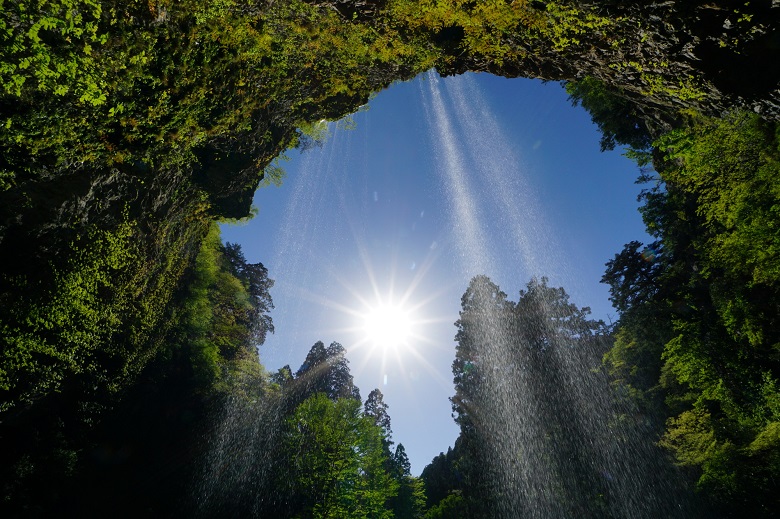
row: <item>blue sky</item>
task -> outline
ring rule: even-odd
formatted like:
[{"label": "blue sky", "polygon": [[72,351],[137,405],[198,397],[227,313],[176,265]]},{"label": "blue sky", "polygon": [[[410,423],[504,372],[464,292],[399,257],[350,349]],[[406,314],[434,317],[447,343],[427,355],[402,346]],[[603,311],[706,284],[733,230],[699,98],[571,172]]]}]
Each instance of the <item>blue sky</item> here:
[{"label": "blue sky", "polygon": [[[564,287],[578,306],[591,306],[594,319],[615,319],[606,287],[599,283],[606,262],[630,240],[648,241],[637,208],[637,167],[618,152],[599,153],[599,134],[584,110],[572,107],[560,84],[475,74],[443,79],[430,73],[380,92],[365,110],[353,115],[354,130],[332,122],[322,148],[288,152],[290,160],[280,162],[288,174],[282,186],[259,189],[254,200],[260,214],[248,224],[222,226],[223,240],[241,244],[248,261],[264,263],[276,284],[271,293],[277,308],[271,313],[277,330],[260,349],[261,360],[270,372],[288,363],[296,371],[314,341],[339,342],[345,346],[353,375],[364,399],[375,386],[381,389],[389,408],[395,440],[404,444],[416,475],[440,452],[453,444],[457,434],[448,399],[454,392],[450,368],[455,352],[454,336],[461,296],[474,274],[488,274],[513,301],[532,276],[548,276],[552,285]],[[408,314],[411,329],[403,344],[394,349],[367,339],[362,317],[376,306],[391,301]]]}]

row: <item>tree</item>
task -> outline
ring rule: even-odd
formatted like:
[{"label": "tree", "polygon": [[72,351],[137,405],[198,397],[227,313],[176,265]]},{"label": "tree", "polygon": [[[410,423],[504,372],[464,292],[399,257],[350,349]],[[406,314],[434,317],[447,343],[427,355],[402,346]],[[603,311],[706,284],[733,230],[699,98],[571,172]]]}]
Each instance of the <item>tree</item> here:
[{"label": "tree", "polygon": [[663,362],[661,357],[665,344],[674,337],[672,319],[677,312],[685,311],[686,305],[659,282],[662,277],[668,277],[673,259],[671,251],[665,249],[659,240],[645,247],[641,242],[633,241],[624,246],[623,250],[607,263],[605,273],[601,281],[609,286],[610,300],[615,308],[620,312],[620,318],[614,332],[614,342],[602,359],[619,392],[633,404],[638,406],[641,417],[657,435],[669,413],[664,404],[664,392],[660,385]]},{"label": "tree", "polygon": [[456,440],[455,448],[449,447],[446,453],[441,453],[432,459],[432,461],[422,470],[421,477],[424,483],[426,499],[426,509],[430,509],[436,506],[449,495],[455,492],[460,493],[462,490],[462,477],[457,467],[457,463],[459,459],[459,446],[462,442],[461,437]]},{"label": "tree", "polygon": [[[250,403],[262,400],[266,389],[266,376],[257,356],[257,345],[245,323],[251,305],[246,289],[223,256],[218,225],[209,226],[186,277],[189,282],[178,289],[173,299],[166,303],[168,323],[156,333],[166,332],[150,359],[144,359],[143,369],[124,384],[116,384],[113,392],[102,389],[87,369],[53,398],[42,400],[15,421],[3,421],[1,434],[16,447],[3,451],[0,475],[2,516],[50,515],[55,508],[67,516],[87,508],[102,516],[115,513],[118,506],[126,516],[152,513],[163,516],[184,515],[192,484],[207,453],[203,439],[228,402],[246,412]],[[135,334],[116,334],[115,355],[128,361],[142,354],[127,345],[142,338],[140,324]],[[111,249],[93,246],[92,254],[100,254],[102,261],[111,261]],[[90,369],[101,367],[100,354],[84,358],[95,365]],[[147,301],[133,301],[138,309],[154,310]],[[88,267],[83,266],[81,280],[89,279]],[[106,331],[117,321],[105,320]],[[105,364],[98,371],[106,373],[111,364]],[[115,247],[123,242],[111,239]],[[157,316],[143,316],[153,322]]]},{"label": "tree", "polygon": [[505,453],[497,446],[505,439],[506,432],[495,428],[500,423],[501,405],[496,396],[507,389],[509,364],[498,359],[507,359],[507,354],[511,349],[511,319],[512,305],[498,286],[485,276],[478,276],[472,279],[461,300],[460,318],[456,323],[456,356],[452,366],[456,394],[451,398],[454,418],[460,427],[462,455],[459,464],[463,477],[463,496],[466,507],[467,517],[488,517],[491,510],[499,511],[502,499],[496,482],[503,480],[503,475],[497,470],[502,466],[499,459]]},{"label": "tree", "polygon": [[619,90],[611,89],[604,83],[592,77],[586,77],[578,80],[566,82],[565,87],[571,101],[574,106],[580,105],[588,111],[593,121],[598,127],[602,135],[600,142],[601,151],[612,150],[618,144],[626,145],[637,151],[647,150],[651,145],[652,139],[647,127],[650,122],[644,113],[639,113],[637,104],[629,99]]},{"label": "tree", "polygon": [[290,366],[288,364],[279,369],[277,372],[272,374],[270,378],[273,383],[277,384],[283,389],[287,384],[291,383],[294,379]]},{"label": "tree", "polygon": [[444,499],[428,510],[423,517],[426,519],[442,519],[463,518],[468,517],[466,504],[463,496],[458,493],[453,493],[444,498]]},{"label": "tree", "polygon": [[377,388],[370,392],[364,405],[364,414],[374,419],[376,425],[380,427],[380,428],[388,439],[391,437],[392,433],[390,419],[388,412],[388,405],[384,402],[382,392]]},{"label": "tree", "polygon": [[419,478],[408,475],[402,478],[399,482],[398,493],[397,497],[391,500],[392,504],[393,517],[400,519],[417,519],[423,517],[425,510],[425,494],[423,481]]},{"label": "tree", "polygon": [[388,502],[388,508],[393,511],[393,516],[397,518],[420,518],[425,506],[423,484],[420,479],[411,476],[411,465],[402,444],[397,445],[395,451],[391,451],[392,441],[391,421],[388,412],[388,405],[384,402],[382,392],[378,389],[373,389],[369,395],[364,405],[364,416],[371,419],[382,433],[382,450],[386,459],[385,467],[398,486],[397,495],[392,496]]},{"label": "tree", "polygon": [[[454,416],[461,428],[455,468],[464,475],[462,486],[446,489],[451,494],[462,488],[456,499],[464,517],[513,517],[524,514],[545,516],[600,517],[617,516],[634,507],[633,500],[642,499],[642,517],[679,516],[689,512],[672,471],[656,463],[658,449],[649,442],[636,441],[636,431],[622,424],[606,378],[599,367],[601,357],[608,347],[609,331],[603,322],[589,319],[590,310],[571,303],[565,290],[548,286],[546,278],[530,280],[515,303],[507,300],[505,294],[485,276],[474,277],[463,296],[453,368],[456,392],[453,402]],[[625,481],[644,481],[652,488],[664,488],[664,492],[649,491],[645,486],[620,487]],[[636,460],[631,468],[616,461],[629,457]]]},{"label": "tree", "polygon": [[388,405],[384,402],[382,393],[378,388],[371,391],[368,396],[364,405],[364,414],[373,419],[375,424],[383,431],[383,446],[390,462],[394,461],[391,456],[390,447],[393,443],[391,439],[392,433],[390,418],[388,411]]},{"label": "tree", "polygon": [[425,509],[425,493],[423,479],[411,476],[411,465],[407,456],[403,445],[400,442],[392,456],[392,466],[394,470],[394,477],[398,483],[398,495],[391,499],[391,508],[393,512],[393,516],[398,519],[414,519],[421,518]]},{"label": "tree", "polygon": [[402,476],[407,476],[411,474],[411,464],[405,451],[404,445],[399,443],[394,452],[392,456],[393,464],[397,469],[398,474]]},{"label": "tree", "polygon": [[252,309],[248,319],[253,339],[258,346],[264,343],[268,333],[274,333],[273,321],[268,314],[274,307],[270,292],[275,282],[268,277],[268,270],[260,263],[248,263],[245,258],[240,245],[227,242],[221,249],[224,257],[230,266],[231,273],[241,281],[248,294]]},{"label": "tree", "polygon": [[323,392],[306,399],[287,422],[287,445],[291,467],[285,478],[293,478],[298,506],[296,513],[305,517],[324,518],[370,517],[379,519],[392,517],[392,512],[384,507],[387,501],[397,493],[398,484],[385,469],[385,457],[382,445],[382,430],[374,423],[373,418],[360,414],[360,401],[343,397],[333,402]]},{"label": "tree", "polygon": [[777,219],[777,180],[780,176],[777,125],[763,121],[754,114],[736,112],[720,120],[695,118],[689,127],[672,131],[657,141],[660,157],[655,163],[663,184],[645,192],[642,213],[649,231],[656,239],[651,255],[639,254],[639,246],[631,243],[609,264],[604,280],[609,283],[613,301],[623,307],[614,347],[605,358],[611,371],[622,385],[653,414],[654,421],[666,423],[659,443],[671,451],[680,465],[694,468],[698,488],[721,510],[767,518],[776,507],[779,443],[772,439],[779,416],[775,402],[780,380],[777,356],[780,279],[775,258],[780,248],[774,223]]},{"label": "tree", "polygon": [[489,363],[500,351],[508,339],[508,319],[511,306],[503,292],[485,276],[476,276],[471,282],[461,300],[462,307],[459,320],[455,323],[458,330],[456,337],[456,357],[452,366],[456,391],[455,396],[451,399],[456,423],[460,425],[462,430],[472,430],[482,419],[480,414],[483,409],[481,402],[481,391],[486,373],[478,367],[483,363]]},{"label": "tree", "polygon": [[[607,515],[604,500],[610,492],[599,468],[603,454],[591,443],[584,441],[584,437],[605,434],[600,428],[592,426],[594,415],[600,420],[608,419],[609,406],[594,405],[594,401],[603,401],[609,397],[608,387],[600,377],[592,373],[606,347],[606,329],[603,322],[589,319],[590,308],[581,308],[570,302],[565,289],[548,286],[546,278],[530,280],[526,290],[521,290],[513,312],[515,340],[511,358],[518,369],[513,371],[514,389],[525,413],[519,425],[527,443],[520,447],[533,464],[543,463],[546,469],[525,465],[520,471],[527,471],[524,477],[555,478],[554,489],[528,492],[526,506],[539,508],[551,515],[584,516]],[[551,501],[545,492],[552,492],[556,497]]]},{"label": "tree", "polygon": [[342,345],[336,342],[331,343],[327,348],[319,341],[312,346],[303,363],[296,373],[296,379],[304,394],[308,396],[318,392],[325,393],[330,399],[349,398],[360,399],[359,389],[355,386],[351,375],[346,357],[346,351]]}]

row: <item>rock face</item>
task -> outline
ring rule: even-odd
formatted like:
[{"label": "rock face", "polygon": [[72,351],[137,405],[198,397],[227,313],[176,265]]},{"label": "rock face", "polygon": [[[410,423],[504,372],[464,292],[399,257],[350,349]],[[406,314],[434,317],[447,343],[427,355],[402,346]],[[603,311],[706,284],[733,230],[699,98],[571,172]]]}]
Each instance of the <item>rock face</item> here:
[{"label": "rock face", "polygon": [[[140,253],[151,266],[165,256],[191,256],[204,223],[215,216],[243,217],[249,213],[252,196],[267,164],[287,146],[295,143],[298,124],[343,116],[367,102],[368,94],[433,65],[444,75],[479,70],[508,77],[526,77],[553,80],[597,79],[636,106],[635,114],[658,131],[671,127],[686,108],[717,115],[736,107],[749,108],[769,118],[780,119],[780,66],[780,3],[776,0],[651,1],[537,0],[490,4],[492,18],[480,12],[482,4],[445,0],[421,3],[378,0],[304,0],[310,17],[305,21],[277,19],[299,30],[301,45],[309,45],[298,62],[277,64],[265,57],[245,62],[227,52],[243,49],[244,41],[216,44],[231,31],[211,34],[213,49],[206,54],[204,39],[179,38],[177,31],[191,28],[193,14],[177,14],[145,24],[127,25],[128,31],[154,35],[166,51],[158,51],[160,66],[188,55],[201,67],[167,77],[131,92],[114,92],[137,103],[135,115],[149,114],[147,133],[124,139],[144,123],[129,116],[93,130],[85,113],[110,119],[110,115],[72,101],[63,111],[49,96],[27,96],[17,114],[32,114],[44,121],[69,121],[77,137],[91,137],[93,149],[123,159],[102,163],[65,160],[55,154],[78,146],[61,146],[44,153],[37,135],[21,135],[0,157],[0,166],[16,173],[15,184],[0,193],[0,243],[5,269],[0,275],[0,301],[16,302],[26,293],[26,283],[45,288],[80,253],[73,244],[88,242],[88,229],[110,232],[125,222],[133,222]],[[198,101],[243,92],[234,102],[236,121],[217,126],[228,105],[215,102],[202,109],[203,128],[189,125],[191,157],[172,167],[156,169],[143,159],[158,143],[174,157],[187,132],[155,127],[158,97],[178,94],[169,114],[174,120],[185,107],[187,91],[170,88],[197,72],[208,78],[202,92],[191,86]],[[348,52],[340,54],[317,42],[327,34],[357,28],[350,42],[371,58],[359,62]],[[278,82],[266,103],[246,93],[250,76]],[[279,5],[273,3],[244,12],[242,21],[259,19]],[[377,42],[402,48],[397,54],[376,51]],[[17,109],[8,95],[0,99],[8,114]],[[311,58],[334,60],[329,67],[315,67]],[[32,163],[24,175],[12,168]],[[159,273],[150,266],[150,285]],[[288,32],[268,30],[283,40]],[[209,70],[218,57],[223,68]],[[501,26],[503,15],[516,18]],[[12,126],[9,118],[2,131]],[[262,82],[253,83],[262,92]]]},{"label": "rock face", "polygon": [[[611,20],[611,24],[580,33],[565,44],[520,33],[507,37],[504,43],[510,47],[524,49],[526,55],[520,60],[500,63],[484,61],[481,56],[459,55],[440,71],[446,74],[457,74],[467,71],[485,71],[508,77],[528,77],[549,80],[575,80],[589,75],[622,92],[635,103],[647,117],[669,119],[681,109],[694,108],[710,115],[718,115],[735,107],[747,108],[773,119],[780,117],[780,68],[777,64],[780,53],[780,2],[764,0],[758,2],[720,1],[709,2],[668,0],[655,2],[645,1],[567,2],[573,9]],[[544,9],[544,2],[533,2],[535,8]],[[456,44],[445,48],[458,49]]]},{"label": "rock face", "polygon": [[[149,358],[166,347],[166,328],[176,317],[176,294],[187,282],[187,272],[214,217],[245,217],[267,164],[301,137],[297,128],[322,119],[336,119],[357,110],[374,92],[435,66],[445,76],[471,71],[560,81],[593,78],[636,107],[631,116],[644,121],[657,133],[674,125],[686,109],[717,115],[739,106],[780,121],[780,0],[493,0],[237,0],[233,2],[173,2],[169,8],[101,0],[83,3],[105,6],[90,13],[63,8],[62,33],[40,29],[39,19],[51,23],[55,2],[12,2],[0,18],[5,27],[0,58],[0,306],[0,427],[15,427],[19,437],[32,436],[24,425],[45,408],[72,414],[74,423],[93,424],[111,391],[119,394],[143,368]],[[60,395],[76,407],[66,412],[58,405],[35,407],[46,397],[58,404]],[[38,88],[34,72],[44,79],[53,73],[57,82]],[[76,89],[86,87],[96,104],[82,100]],[[6,77],[9,70],[15,74],[19,95]],[[8,469],[11,479],[23,473]],[[491,19],[481,9],[494,9]]]},{"label": "rock face", "polygon": [[[211,207],[211,215],[238,217],[248,215],[252,198],[265,166],[288,145],[295,142],[296,126],[302,122],[343,116],[367,102],[368,91],[384,89],[394,80],[412,78],[421,68],[433,64],[444,76],[479,70],[503,76],[564,80],[595,78],[635,105],[635,115],[657,131],[667,129],[679,119],[681,110],[694,109],[715,116],[735,107],[748,108],[768,118],[780,119],[780,66],[780,3],[776,0],[649,1],[591,0],[516,0],[510,4],[513,13],[536,19],[537,25],[515,22],[514,28],[480,28],[493,39],[491,45],[479,49],[467,41],[478,4],[438,1],[440,21],[420,21],[429,5],[422,1],[404,14],[386,0],[304,0],[314,11],[312,21],[303,23],[302,30],[314,33],[318,18],[336,18],[342,29],[360,25],[374,34],[391,32],[411,48],[426,48],[433,60],[396,59],[343,63],[313,75],[309,69],[296,72],[293,87],[280,98],[246,112],[249,128],[214,134],[193,147],[193,161],[175,169],[153,172],[142,159],[106,168],[73,161],[74,167],[60,166],[56,156],[32,155],[41,165],[26,177],[17,174],[17,184],[0,193],[0,246],[7,264],[23,268],[33,259],[42,264],[70,241],[88,223],[110,228],[122,220],[122,211],[131,211],[131,218],[151,222],[192,221],[203,216],[183,216],[186,211],[198,211],[196,199]],[[324,73],[360,79],[360,88],[347,84],[339,91],[328,91],[324,86],[333,78],[319,77]],[[116,146],[110,139],[123,138],[124,131],[95,130],[96,140]],[[219,77],[223,94],[244,80]],[[41,99],[26,100],[31,114],[45,111]],[[163,31],[167,21],[138,27],[139,31]],[[152,100],[162,94],[152,90],[137,102],[154,107]],[[180,138],[176,132],[168,136],[161,134],[155,142]],[[200,40],[180,52],[199,52]],[[23,153],[11,150],[5,158]],[[137,123],[129,118],[125,129]],[[2,106],[12,110],[7,98]],[[256,7],[258,12],[274,7]],[[257,66],[274,67],[262,61]],[[455,9],[460,15],[448,18]],[[147,153],[140,147],[133,153]]]},{"label": "rock face", "polygon": [[[156,37],[158,68],[169,71],[157,82],[147,77],[129,80],[147,85],[127,93],[118,89],[113,95],[137,105],[133,114],[116,118],[74,101],[61,107],[52,96],[32,95],[18,99],[0,96],[0,103],[19,125],[23,119],[68,123],[74,133],[51,136],[39,128],[14,140],[1,133],[6,148],[0,158],[0,172],[16,174],[14,184],[0,192],[0,244],[5,269],[0,275],[0,301],[19,301],[27,291],[25,283],[44,289],[80,254],[73,243],[89,243],[88,234],[96,229],[111,233],[125,222],[133,223],[140,254],[151,266],[166,256],[191,256],[204,223],[215,216],[242,217],[249,213],[252,196],[269,162],[297,139],[297,126],[312,121],[337,118],[359,109],[371,93],[434,66],[444,75],[478,70],[504,76],[564,80],[594,78],[634,105],[633,115],[657,133],[674,125],[688,108],[716,116],[735,107],[749,108],[769,118],[780,119],[780,66],[780,3],[776,0],[651,1],[537,0],[479,4],[459,1],[301,0],[294,9],[308,9],[307,20],[291,20],[284,3],[256,6],[235,18],[220,19],[230,30],[182,39],[180,30],[190,30],[196,13],[173,13],[163,20],[132,22],[125,27],[134,36]],[[285,46],[278,63],[266,57],[250,59],[228,53],[243,50],[244,41],[220,41],[244,22],[267,19],[299,31],[292,44],[286,40],[290,31],[262,28]],[[186,120],[183,128],[157,119],[158,99],[175,94],[168,117]],[[326,35],[354,30],[347,52],[319,43]],[[79,160],[78,149],[88,139],[95,155],[117,158],[105,162]],[[173,88],[182,80],[202,76],[204,85],[192,83],[192,92]],[[161,150],[168,152],[168,168],[152,166]],[[189,58],[201,68],[164,67]],[[188,119],[186,110],[204,100],[204,108]],[[262,103],[263,79],[275,85]],[[236,121],[217,124],[231,107]],[[91,125],[80,122],[100,117],[110,123]],[[185,147],[192,152],[186,159],[174,160]],[[295,62],[287,54],[306,46]],[[219,100],[233,93],[238,96],[227,105]],[[10,117],[0,131],[15,130]],[[377,51],[379,43],[402,50]],[[312,60],[321,58],[330,65],[318,68]],[[159,269],[149,267],[151,286]],[[355,48],[364,54],[364,61],[354,59]],[[213,37],[207,53],[204,35]],[[146,123],[146,133],[133,134]]]},{"label": "rock face", "polygon": [[[295,139],[296,126],[307,121],[338,118],[366,103],[370,91],[379,91],[398,79],[408,79],[433,64],[444,76],[479,70],[507,77],[525,77],[560,81],[593,77],[636,105],[636,114],[657,130],[667,129],[677,121],[681,110],[694,109],[715,116],[735,107],[747,108],[774,120],[780,118],[780,2],[776,0],[655,0],[516,0],[506,3],[515,19],[501,29],[479,20],[479,4],[451,0],[410,2],[412,7],[404,12],[386,0],[303,0],[315,13],[299,27],[316,46],[319,19],[335,18],[342,25],[330,31],[359,26],[367,29],[363,34],[390,34],[410,49],[427,49],[427,59],[400,57],[335,63],[329,69],[312,68],[312,62],[295,63],[296,68],[282,73],[295,81],[279,80],[287,89],[279,98],[245,109],[241,118],[249,128],[213,131],[207,126],[193,148],[194,161],[181,167],[177,182],[191,183],[204,192],[216,214],[237,218],[246,215],[264,167]],[[58,157],[43,156],[38,177],[25,180],[17,172],[17,186],[0,194],[0,244],[7,227],[21,224],[20,213],[41,210],[40,204],[54,203],[89,176],[88,182],[108,185],[99,166],[87,175],[82,162],[75,170],[53,166]],[[246,90],[244,76],[275,67],[272,59],[264,58],[256,63],[221,57],[232,76],[208,75],[208,60],[199,41],[170,43],[193,23],[185,14],[130,26],[140,34],[169,31],[158,40],[170,46],[159,52],[196,56],[210,92],[219,92],[218,98]],[[95,140],[109,149],[125,146],[125,153],[144,154],[143,146],[122,141],[140,123],[128,115],[120,131],[114,126],[95,130]],[[138,114],[155,114],[157,99],[170,93],[180,81],[172,71],[156,89],[138,90]],[[185,132],[155,128],[151,117],[151,129],[160,132],[149,142],[177,142]],[[261,19],[275,6],[270,1],[268,6],[245,6],[244,17]],[[467,41],[479,23],[490,44],[480,48]],[[45,110],[41,99],[28,100],[32,115]],[[98,205],[126,196],[118,192],[102,196]],[[154,171],[129,171],[137,178],[155,178]],[[188,100],[181,90],[171,117]],[[226,106],[217,102],[208,114],[217,118]],[[335,81],[362,83],[341,85],[340,91],[326,88]],[[335,59],[329,49],[320,48],[323,60]],[[0,99],[9,113],[16,109],[7,98]],[[263,96],[262,84],[254,95],[245,97],[253,101]],[[426,12],[433,3],[439,11],[437,19]],[[179,74],[198,77],[193,69]],[[154,183],[147,181],[142,190],[149,190]],[[78,112],[80,105],[74,104],[68,110]]]}]

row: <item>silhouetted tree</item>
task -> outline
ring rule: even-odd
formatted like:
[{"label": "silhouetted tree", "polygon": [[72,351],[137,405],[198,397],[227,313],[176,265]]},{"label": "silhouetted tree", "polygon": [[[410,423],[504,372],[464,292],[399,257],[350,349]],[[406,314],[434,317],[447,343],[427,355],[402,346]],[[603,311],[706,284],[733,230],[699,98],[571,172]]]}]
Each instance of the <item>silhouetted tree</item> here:
[{"label": "silhouetted tree", "polygon": [[233,275],[241,281],[249,295],[249,299],[253,309],[250,315],[250,327],[254,341],[258,345],[263,344],[268,333],[274,333],[273,323],[269,313],[274,307],[270,293],[275,281],[268,277],[268,272],[262,263],[248,263],[239,245],[228,242],[222,248],[222,254],[229,264]]},{"label": "silhouetted tree", "polygon": [[[554,515],[598,513],[588,503],[597,493],[598,472],[589,465],[590,455],[582,440],[587,431],[579,402],[581,388],[572,386],[571,369],[582,361],[598,364],[598,355],[581,355],[597,346],[593,338],[603,332],[603,323],[586,319],[590,309],[581,309],[570,303],[564,289],[548,287],[545,279],[531,281],[516,303],[508,301],[505,294],[485,276],[477,276],[472,280],[463,297],[457,336],[456,358],[452,365],[456,390],[452,400],[455,420],[461,427],[459,469],[463,474],[462,495],[468,517],[506,517],[521,513],[526,506]],[[534,485],[549,478],[554,473],[556,489],[537,490]]]},{"label": "silhouetted tree", "polygon": [[369,394],[364,405],[364,414],[372,418],[377,426],[382,430],[384,436],[383,443],[389,458],[390,454],[390,447],[393,443],[391,438],[392,432],[390,418],[388,411],[388,405],[384,402],[382,392],[378,389],[374,389]]},{"label": "silhouetted tree", "polygon": [[400,442],[392,456],[393,475],[398,484],[398,493],[390,501],[390,506],[396,519],[416,519],[422,517],[425,509],[425,497],[424,484],[422,479],[411,475],[411,464],[406,454],[404,446]]},{"label": "silhouetted tree", "polygon": [[411,464],[406,453],[405,449],[403,445],[399,443],[396,448],[393,454],[393,463],[397,468],[399,475],[411,475]]},{"label": "silhouetted tree", "polygon": [[442,452],[434,458],[423,470],[421,474],[421,478],[424,484],[426,499],[426,509],[433,508],[449,495],[455,492],[460,493],[462,490],[462,478],[457,468],[458,452],[458,447],[461,442],[460,437],[456,441],[455,448],[449,447],[446,454]]},{"label": "silhouetted tree", "polygon": [[353,378],[350,372],[345,349],[340,343],[333,342],[326,348],[323,342],[319,341],[312,346],[303,363],[296,373],[296,380],[299,388],[306,397],[318,393],[323,393],[333,400],[340,398],[351,398],[360,400],[359,389],[354,385]]},{"label": "silhouetted tree", "polygon": [[486,275],[473,278],[461,299],[460,319],[456,323],[456,356],[452,366],[456,394],[451,398],[454,417],[461,429],[462,458],[459,462],[463,477],[463,496],[467,505],[467,517],[489,517],[489,510],[495,510],[499,505],[499,495],[494,483],[502,477],[496,470],[500,466],[496,457],[504,454],[492,450],[497,438],[494,426],[499,421],[501,404],[498,399],[499,392],[505,384],[508,373],[501,369],[506,366],[506,352],[510,350],[511,337],[510,333],[512,305],[508,302],[504,293]]}]

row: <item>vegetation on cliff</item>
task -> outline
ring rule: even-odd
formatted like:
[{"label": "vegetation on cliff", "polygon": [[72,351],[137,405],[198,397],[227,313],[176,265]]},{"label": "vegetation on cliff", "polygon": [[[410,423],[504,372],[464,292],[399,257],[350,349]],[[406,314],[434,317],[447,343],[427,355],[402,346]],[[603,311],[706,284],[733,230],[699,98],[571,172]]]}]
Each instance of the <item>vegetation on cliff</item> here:
[{"label": "vegetation on cliff", "polygon": [[[197,458],[207,422],[228,394],[243,393],[248,401],[280,392],[284,377],[269,381],[257,359],[256,347],[270,330],[270,280],[261,264],[247,264],[239,249],[221,244],[212,222],[220,217],[239,218],[249,215],[252,193],[264,176],[278,177],[270,162],[288,147],[304,146],[318,120],[339,118],[360,108],[374,91],[433,67],[448,75],[468,70],[568,81],[572,97],[590,111],[604,132],[603,148],[626,144],[647,169],[643,214],[656,243],[631,243],[609,263],[605,277],[621,317],[605,361],[620,385],[655,421],[660,443],[693,472],[700,489],[723,509],[767,515],[776,509],[780,468],[778,331],[778,153],[780,10],[773,1],[653,2],[398,0],[180,1],[2,0],[0,20],[0,241],[4,263],[0,278],[0,433],[9,446],[2,458],[3,505],[17,515],[43,514],[77,495],[101,503],[128,503],[144,492],[150,508],[172,513],[173,502],[143,476],[145,464],[175,467],[166,482],[199,469],[174,462],[177,456]],[[132,446],[130,431],[155,448],[140,456],[124,495],[103,494]],[[369,435],[352,403],[327,409]],[[468,492],[447,497],[437,507],[447,511],[469,497]],[[414,497],[420,490],[407,474],[394,479]],[[91,481],[78,494],[70,486]]]},{"label": "vegetation on cliff", "polygon": [[672,452],[680,464],[695,468],[698,488],[733,515],[770,516],[777,507],[780,443],[777,435],[780,368],[778,353],[778,309],[780,282],[776,252],[780,171],[780,127],[753,114],[738,112],[721,119],[697,118],[687,127],[670,132],[657,141],[656,177],[647,171],[642,180],[651,184],[645,191],[642,211],[649,233],[657,240],[650,244],[630,243],[608,265],[603,281],[609,284],[613,304],[621,313],[614,346],[604,359],[619,383],[629,389],[658,423],[661,444]]}]

